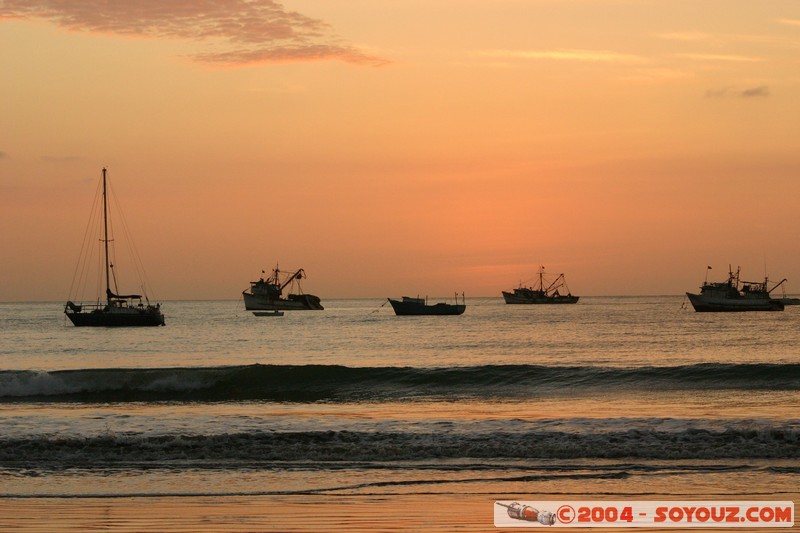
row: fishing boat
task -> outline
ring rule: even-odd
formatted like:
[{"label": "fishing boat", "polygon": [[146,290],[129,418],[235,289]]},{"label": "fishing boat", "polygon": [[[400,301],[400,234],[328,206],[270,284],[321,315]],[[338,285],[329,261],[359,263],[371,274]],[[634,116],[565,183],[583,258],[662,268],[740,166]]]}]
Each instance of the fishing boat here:
[{"label": "fishing boat", "polygon": [[[93,304],[74,303],[70,298],[65,305],[64,312],[71,322],[77,327],[121,327],[164,326],[165,322],[160,303],[151,306],[148,297],[138,294],[120,294],[117,284],[117,275],[115,266],[110,259],[110,244],[114,242],[113,236],[109,236],[109,210],[107,176],[107,168],[102,168],[102,202],[95,202],[95,206],[99,205],[102,213],[100,217],[93,215],[93,219],[101,218],[102,222],[101,243],[103,243],[105,291],[105,302],[98,296]],[[78,272],[88,273],[91,246],[85,246],[94,236],[88,233],[84,248],[86,252],[79,261],[79,268],[75,270],[79,288],[86,280],[77,277]],[[101,225],[90,223],[90,227]],[[72,287],[76,287],[75,279]],[[138,254],[133,257],[138,260]],[[142,269],[136,268],[141,273]]]},{"label": "fishing boat", "polygon": [[740,268],[734,273],[729,266],[728,279],[722,282],[709,282],[705,279],[699,294],[691,293],[686,294],[696,312],[735,312],[758,311],[783,311],[785,303],[780,298],[772,298],[770,293],[783,284],[787,280],[784,279],[769,289],[769,281],[766,276],[763,282],[749,282],[740,280]]},{"label": "fishing boat", "polygon": [[[540,267],[537,278],[534,285],[526,287],[522,284],[512,292],[502,291],[503,296],[506,304],[573,304],[578,302],[579,296],[572,296],[566,283],[563,272],[553,279],[549,279],[545,274],[544,267]],[[562,290],[566,290],[567,294],[561,294]]]},{"label": "fishing boat", "polygon": [[[267,273],[262,270],[262,276],[259,280],[250,282],[250,289],[242,292],[246,310],[324,310],[320,298],[309,294],[303,294],[299,281],[307,276],[302,268],[291,273],[282,271],[276,266],[265,280],[263,275]],[[289,286],[289,293],[285,299],[283,296],[283,291]]]},{"label": "fishing boat", "polygon": [[464,294],[461,295],[461,304],[458,303],[458,296],[456,293],[455,303],[451,304],[444,302],[428,305],[427,298],[411,297],[403,296],[401,300],[387,298],[397,316],[428,315],[460,315],[464,313],[466,308]]}]

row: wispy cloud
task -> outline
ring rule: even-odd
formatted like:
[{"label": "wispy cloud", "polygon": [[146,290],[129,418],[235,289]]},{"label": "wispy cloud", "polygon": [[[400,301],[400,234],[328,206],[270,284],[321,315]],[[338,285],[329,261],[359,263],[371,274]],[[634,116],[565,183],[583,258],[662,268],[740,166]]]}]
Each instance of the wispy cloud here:
[{"label": "wispy cloud", "polygon": [[777,23],[778,22],[785,25],[796,26],[800,27],[800,19],[787,19],[783,18],[785,19],[777,19]]},{"label": "wispy cloud", "polygon": [[69,155],[65,156],[60,156],[44,155],[39,158],[43,161],[53,163],[64,163],[80,161],[82,158],[79,156],[73,156]]},{"label": "wispy cloud", "polygon": [[296,46],[289,46],[260,49],[241,49],[224,52],[200,53],[193,56],[195,60],[210,64],[231,65],[241,65],[266,63],[316,61],[323,60],[340,60],[348,63],[375,66],[387,63],[386,61],[364,53],[354,48],[346,46],[310,44],[301,44]]},{"label": "wispy cloud", "polygon": [[720,62],[756,62],[763,61],[762,59],[757,57],[736,55],[722,54],[712,54],[690,53],[683,53],[681,54],[673,54],[674,57],[699,61]]},{"label": "wispy cloud", "polygon": [[746,98],[751,98],[768,97],[770,94],[769,88],[766,86],[760,86],[752,88],[746,89],[740,92],[740,96]]},{"label": "wispy cloud", "polygon": [[89,0],[3,0],[0,4],[0,19],[43,19],[73,31],[79,31],[141,36],[151,38],[190,39],[207,44],[209,49],[190,56],[196,61],[219,65],[235,65],[295,61],[338,60],[361,65],[379,65],[387,63],[385,59],[367,54],[350,45],[341,42],[329,25],[324,22],[287,9],[277,0],[147,0],[125,1]]},{"label": "wispy cloud", "polygon": [[[710,33],[695,31],[676,31],[652,34],[656,38],[671,41],[678,44],[692,44],[713,46],[717,50],[724,46],[738,45],[742,43],[792,49],[798,49],[797,40],[785,35],[763,34],[723,33]],[[726,57],[731,61],[741,56],[726,56],[722,54],[694,54],[694,59],[720,60]],[[785,24],[800,26],[800,20],[781,19],[776,21]],[[758,60],[751,57],[749,60]]]},{"label": "wispy cloud", "polygon": [[740,98],[765,98],[770,96],[769,86],[758,86],[755,87],[744,89],[725,88],[706,91],[706,97],[709,98],[716,99],[729,97]]},{"label": "wispy cloud", "polygon": [[669,32],[656,34],[656,37],[666,40],[693,42],[698,42],[715,41],[717,38],[706,33],[700,32],[694,32],[689,31],[685,32]]},{"label": "wispy cloud", "polygon": [[602,50],[567,49],[552,49],[550,50],[487,50],[479,52],[480,56],[496,58],[542,60],[556,60],[613,63],[645,63],[646,59],[637,55],[620,53],[612,51]]},{"label": "wispy cloud", "polygon": [[645,66],[645,67],[636,68],[620,79],[632,82],[646,82],[655,83],[676,80],[684,79],[693,75],[689,71],[671,68],[654,66],[654,67]]}]

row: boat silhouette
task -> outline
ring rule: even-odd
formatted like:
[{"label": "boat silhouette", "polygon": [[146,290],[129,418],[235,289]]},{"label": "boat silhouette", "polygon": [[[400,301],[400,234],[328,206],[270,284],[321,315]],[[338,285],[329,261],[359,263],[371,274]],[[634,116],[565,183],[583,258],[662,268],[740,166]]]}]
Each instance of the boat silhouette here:
[{"label": "boat silhouette", "polygon": [[[165,322],[160,303],[151,305],[145,294],[120,294],[117,284],[117,275],[114,264],[110,260],[109,245],[115,240],[109,236],[109,216],[107,174],[107,169],[103,167],[102,172],[102,236],[100,240],[103,244],[104,258],[105,303],[99,297],[92,304],[75,303],[71,299],[66,302],[64,312],[71,322],[77,327],[123,327],[164,326]],[[79,261],[79,265],[88,263],[89,247],[85,247],[86,253]]]}]

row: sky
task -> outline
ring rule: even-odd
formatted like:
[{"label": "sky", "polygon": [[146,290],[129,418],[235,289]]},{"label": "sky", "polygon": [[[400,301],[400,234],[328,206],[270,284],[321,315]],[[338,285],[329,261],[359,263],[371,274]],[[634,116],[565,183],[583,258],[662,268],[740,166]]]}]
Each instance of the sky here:
[{"label": "sky", "polygon": [[235,299],[263,270],[305,268],[304,290],[323,299],[412,295],[496,296],[533,278],[539,266],[565,275],[571,292],[580,295],[662,295],[695,291],[704,278],[723,280],[730,265],[749,280],[788,278],[787,292],[800,293],[800,2],[794,0],[267,0],[137,1],[0,0],[0,301],[64,301],[68,296],[95,191],[106,166],[155,296],[162,299]]}]

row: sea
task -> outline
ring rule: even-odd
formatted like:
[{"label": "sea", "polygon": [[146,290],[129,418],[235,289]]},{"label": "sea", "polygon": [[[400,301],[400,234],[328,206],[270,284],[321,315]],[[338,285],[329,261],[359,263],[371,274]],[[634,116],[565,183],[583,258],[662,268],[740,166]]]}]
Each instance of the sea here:
[{"label": "sea", "polygon": [[0,303],[0,531],[103,529],[177,531],[490,531],[496,500],[798,500],[800,481],[800,306],[788,306],[783,313],[695,313],[682,295],[643,297],[583,297],[575,305],[506,305],[500,297],[466,299],[467,311],[461,316],[396,317],[385,299],[323,300],[325,311],[287,311],[283,317],[256,317],[240,301],[162,301],[167,326],[148,328],[74,328],[63,314],[63,302]]}]

